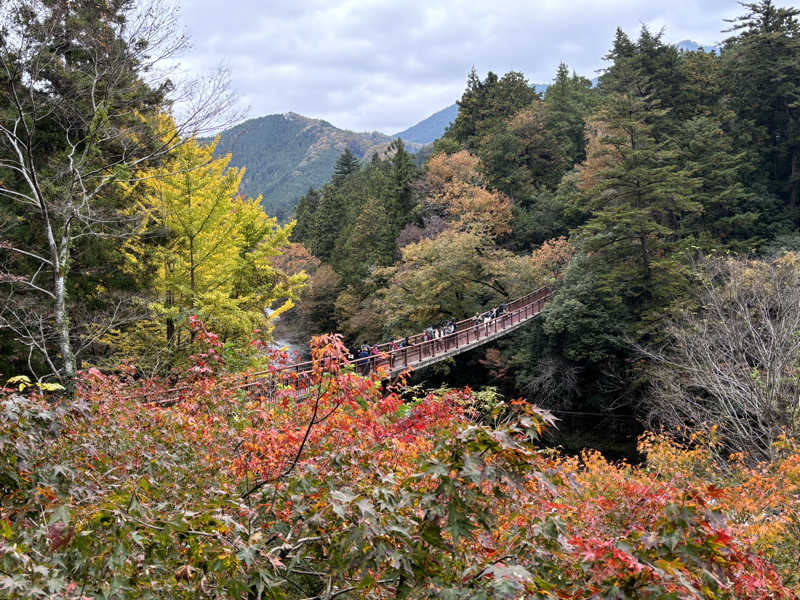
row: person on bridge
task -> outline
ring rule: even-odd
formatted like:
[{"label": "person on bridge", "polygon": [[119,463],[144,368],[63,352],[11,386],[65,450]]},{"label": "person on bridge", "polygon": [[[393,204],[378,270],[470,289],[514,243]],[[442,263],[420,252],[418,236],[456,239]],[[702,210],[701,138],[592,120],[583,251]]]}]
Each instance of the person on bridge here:
[{"label": "person on bridge", "polygon": [[358,370],[362,375],[366,375],[369,370],[369,365],[367,360],[370,354],[368,345],[366,341],[364,341],[361,346],[358,356],[359,360]]},{"label": "person on bridge", "polygon": [[370,370],[375,370],[377,363],[377,358],[380,357],[381,353],[377,345],[372,345],[370,352],[371,357],[370,360]]},{"label": "person on bridge", "polygon": [[443,332],[441,327],[437,326],[434,331],[435,347],[435,351],[439,351],[442,346],[441,338],[443,337]]}]

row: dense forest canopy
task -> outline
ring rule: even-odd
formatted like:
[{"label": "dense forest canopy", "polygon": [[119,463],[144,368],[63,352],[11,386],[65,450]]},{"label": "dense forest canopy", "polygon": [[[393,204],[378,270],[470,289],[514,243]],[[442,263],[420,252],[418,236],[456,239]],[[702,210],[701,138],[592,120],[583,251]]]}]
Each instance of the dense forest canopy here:
[{"label": "dense forest canopy", "polygon": [[[354,338],[388,339],[449,318],[462,318],[526,289],[553,285],[557,294],[535,327],[501,347],[505,388],[551,408],[646,413],[651,390],[639,347],[668,344],[667,318],[702,301],[695,295],[701,262],[720,254],[772,257],[778,249],[797,249],[797,195],[798,52],[797,11],[766,2],[745,5],[746,14],[733,22],[721,51],[682,51],[664,41],[664,33],[642,28],[636,39],[618,29],[596,87],[562,63],[542,98],[519,72],[481,77],[470,72],[457,116],[421,172],[397,167],[403,153],[339,171],[330,184],[306,194],[298,206],[293,240],[303,243],[323,266],[314,266],[300,313],[310,333],[334,328]],[[316,272],[326,293],[314,292]],[[387,189],[389,173],[399,182]],[[410,190],[399,203],[397,190]],[[327,315],[318,324],[311,315]]]},{"label": "dense forest canopy", "polygon": [[[363,160],[346,148],[328,182],[305,193],[288,225],[264,213],[260,199],[241,195],[245,173],[200,135],[226,108],[226,91],[212,87],[183,121],[174,109],[174,83],[153,75],[177,47],[170,12],[156,1],[145,10],[131,0],[101,3],[16,0],[0,5],[0,372],[0,593],[9,598],[621,598],[798,598],[800,407],[800,9],[778,7],[770,0],[743,4],[719,51],[681,50],[644,26],[634,36],[618,28],[596,85],[561,64],[542,94],[520,72],[469,74],[454,122],[426,153],[413,157],[400,138]],[[440,365],[431,380],[469,383],[472,387],[425,389],[426,381],[407,374],[392,382],[384,370],[356,371],[349,360],[354,345],[403,338],[432,325],[463,319],[546,285],[553,295],[538,318],[509,337]],[[638,433],[638,464],[614,463],[587,449],[572,457],[547,446],[547,432],[572,426],[568,415],[589,415],[605,429]],[[276,319],[311,339],[311,367],[276,380],[273,373],[293,360],[271,344]]]}]

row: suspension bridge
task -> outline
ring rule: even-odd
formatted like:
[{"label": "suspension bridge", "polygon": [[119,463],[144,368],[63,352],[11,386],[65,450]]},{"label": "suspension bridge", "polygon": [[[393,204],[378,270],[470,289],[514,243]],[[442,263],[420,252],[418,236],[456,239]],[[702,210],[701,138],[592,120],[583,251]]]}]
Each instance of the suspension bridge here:
[{"label": "suspension bridge", "polygon": [[[474,317],[458,321],[451,333],[430,340],[424,332],[407,337],[407,344],[398,348],[393,341],[377,345],[377,354],[348,361],[349,365],[361,373],[367,373],[382,369],[391,378],[409,370],[419,370],[489,343],[514,331],[529,323],[540,314],[552,294],[550,289],[542,288],[506,304],[503,312],[489,319],[486,312],[478,318]],[[244,390],[250,388],[295,384],[310,381],[314,366],[313,361],[304,361],[245,375],[241,382],[231,387]],[[174,402],[184,392],[192,389],[192,385],[182,385],[161,392],[157,395],[164,397],[158,403]],[[148,396],[144,393],[133,396]]]}]

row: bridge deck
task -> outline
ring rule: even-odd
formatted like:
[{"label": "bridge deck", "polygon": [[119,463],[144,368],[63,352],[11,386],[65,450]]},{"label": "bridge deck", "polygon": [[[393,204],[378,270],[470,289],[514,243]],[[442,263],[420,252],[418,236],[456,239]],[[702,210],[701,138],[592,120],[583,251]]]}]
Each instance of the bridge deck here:
[{"label": "bridge deck", "polygon": [[[393,349],[393,342],[378,345],[379,355],[353,360],[350,364],[360,371],[365,373],[385,366],[392,377],[410,368],[416,370],[421,369],[495,340],[519,328],[540,314],[545,304],[552,294],[551,290],[543,288],[507,304],[505,313],[491,320],[478,322],[473,318],[463,320],[457,323],[454,332],[439,338],[427,340],[423,332],[409,337],[409,346]],[[285,377],[286,381],[295,380],[311,370],[313,364],[309,361],[289,366],[262,376],[280,380]],[[262,374],[258,373],[253,376],[256,380]]]},{"label": "bridge deck", "polygon": [[[458,322],[453,333],[434,339],[427,340],[424,332],[408,337],[409,344],[401,348],[392,348],[393,342],[378,345],[379,354],[365,358],[349,361],[358,371],[366,374],[376,369],[383,368],[393,377],[409,369],[418,370],[488,343],[518,329],[539,315],[552,294],[549,289],[543,288],[520,298],[507,305],[504,313],[493,319],[479,322],[472,318]],[[242,383],[235,385],[235,390],[266,386],[274,389],[274,386],[296,383],[303,380],[310,381],[313,365],[311,360],[286,366],[282,368],[247,374]],[[192,385],[183,385],[159,393],[166,398],[157,403],[172,403],[184,392],[191,390]],[[301,388],[297,396],[306,395]],[[130,397],[139,397],[138,393]],[[145,393],[141,396],[150,396]]]}]

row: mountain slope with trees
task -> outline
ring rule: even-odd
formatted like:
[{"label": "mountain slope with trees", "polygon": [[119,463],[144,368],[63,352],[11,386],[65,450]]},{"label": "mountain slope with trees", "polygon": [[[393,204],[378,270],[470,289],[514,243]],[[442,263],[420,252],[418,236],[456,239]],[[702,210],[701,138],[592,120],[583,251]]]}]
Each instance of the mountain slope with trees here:
[{"label": "mountain slope with trees", "polygon": [[[561,65],[543,95],[519,73],[470,75],[455,118],[417,177],[409,181],[411,209],[396,240],[387,239],[390,229],[375,227],[369,232],[383,231],[375,240],[362,239],[356,261],[329,249],[353,247],[346,229],[319,228],[322,223],[356,222],[380,224],[383,213],[373,209],[390,196],[369,175],[372,165],[343,176],[336,185],[358,189],[338,205],[315,200],[330,195],[329,188],[310,191],[297,213],[298,227],[293,236],[340,276],[337,301],[329,300],[328,313],[336,316],[338,332],[374,340],[403,335],[451,318],[463,318],[511,297],[515,290],[551,285],[556,294],[537,323],[464,368],[481,369],[507,391],[556,410],[645,419],[652,409],[649,364],[640,351],[667,342],[664,324],[672,314],[704,302],[694,294],[709,257],[721,252],[769,257],[777,248],[798,249],[797,121],[800,96],[800,42],[796,9],[780,9],[768,0],[746,6],[719,52],[678,48],[643,26],[636,39],[618,29],[597,84]],[[381,260],[362,260],[366,251],[377,252]],[[783,408],[775,422],[792,421]],[[473,222],[468,216],[478,209],[484,216]]]},{"label": "mountain slope with trees", "polygon": [[230,153],[232,167],[244,167],[245,171],[240,188],[241,193],[255,197],[261,194],[264,211],[284,221],[288,219],[296,204],[297,199],[311,187],[319,187],[332,176],[337,158],[347,149],[360,159],[390,143],[392,138],[379,132],[357,133],[337,128],[323,120],[307,118],[292,112],[249,120],[221,133],[214,154],[218,157]]}]

